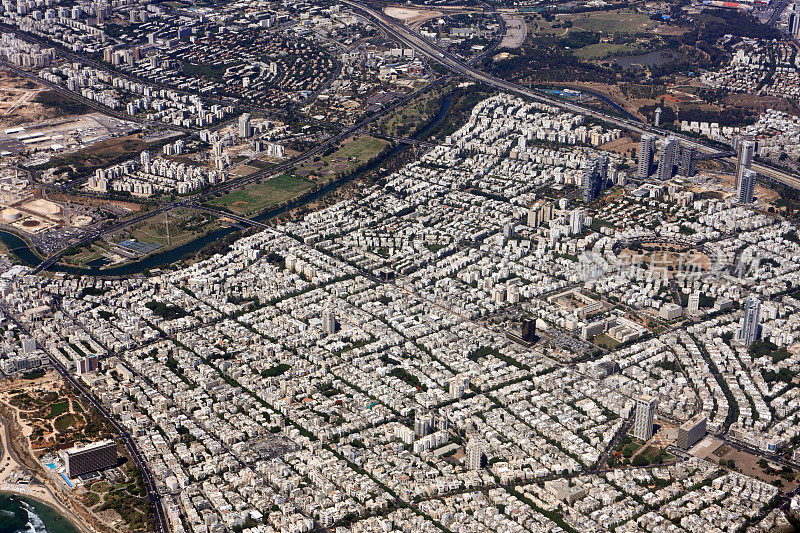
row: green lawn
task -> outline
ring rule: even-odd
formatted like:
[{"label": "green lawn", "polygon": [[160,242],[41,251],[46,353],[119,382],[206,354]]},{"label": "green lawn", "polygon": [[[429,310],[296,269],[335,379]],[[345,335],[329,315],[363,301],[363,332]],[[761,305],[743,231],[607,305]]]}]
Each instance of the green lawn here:
[{"label": "green lawn", "polygon": [[68,413],[61,416],[55,420],[54,425],[55,429],[63,433],[68,429],[76,425],[79,420],[76,415]]},{"label": "green lawn", "polygon": [[618,44],[602,42],[583,47],[574,51],[575,56],[581,59],[586,60],[604,59],[613,56],[637,55],[648,51],[646,46],[641,44]]},{"label": "green lawn", "polygon": [[109,251],[107,249],[102,243],[94,242],[92,243],[73,250],[69,249],[64,255],[61,261],[63,263],[80,266],[102,257]]},{"label": "green lawn", "polygon": [[243,215],[256,213],[268,207],[282,203],[298,196],[311,187],[313,182],[291,175],[284,174],[246,189],[230,193],[212,201],[210,205],[227,208],[235,213]]},{"label": "green lawn", "polygon": [[51,404],[49,413],[46,417],[51,419],[56,417],[66,412],[69,407],[69,402],[65,400],[57,403]]},{"label": "green lawn", "polygon": [[328,155],[314,158],[301,164],[297,170],[298,176],[304,177],[313,174],[320,177],[325,181],[332,178],[341,173],[345,174],[372,159],[390,143],[385,140],[365,135],[361,135],[354,138],[349,138],[335,151]]},{"label": "green lawn", "polygon": [[573,29],[578,30],[594,31],[605,33],[634,33],[651,31],[658,27],[659,23],[651,20],[647,15],[629,10],[615,10],[607,12],[595,12],[580,14],[570,15],[559,17],[559,20],[568,20],[572,21]]}]

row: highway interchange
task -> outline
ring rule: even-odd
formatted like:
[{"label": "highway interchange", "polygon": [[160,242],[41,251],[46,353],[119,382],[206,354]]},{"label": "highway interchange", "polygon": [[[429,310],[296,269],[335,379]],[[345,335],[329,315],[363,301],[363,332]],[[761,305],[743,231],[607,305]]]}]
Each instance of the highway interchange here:
[{"label": "highway interchange", "polygon": [[[441,49],[417,33],[412,31],[398,21],[362,3],[351,0],[341,0],[346,4],[366,14],[384,30],[407,46],[414,48],[416,52],[444,66],[453,72],[495,88],[560,107],[569,111],[590,116],[620,128],[638,133],[653,133],[661,137],[676,136],[686,143],[696,148],[703,154],[716,155],[726,151],[702,143],[697,140],[665,129],[659,128],[630,119],[613,116],[588,107],[548,97],[537,91],[487,74],[471,65],[462,61],[454,55]],[[759,163],[753,163],[753,169],[772,180],[800,190],[800,177]]]},{"label": "highway interchange", "polygon": [[[359,2],[351,0],[341,0],[346,4],[366,15],[394,38],[432,61],[442,65],[453,73],[501,90],[527,97],[601,120],[620,128],[638,133],[654,133],[662,137],[676,134],[670,131],[658,128],[630,119],[617,117],[580,105],[548,97],[537,91],[489,75],[436,46],[399,22]],[[288,170],[295,165],[318,154],[363,128],[370,123],[404,105],[432,87],[449,80],[452,76],[445,76],[383,108],[363,121],[342,130],[337,134],[297,157],[247,176],[222,183],[197,196],[177,202],[163,202],[148,212],[119,223],[89,231],[74,244],[79,246],[106,235],[177,208],[203,208],[203,203],[217,195],[263,180]],[[154,505],[156,530],[160,533],[168,532],[166,518],[151,472],[125,429],[103,407],[58,361],[51,357],[51,363],[63,378],[69,383],[110,421],[122,437],[122,441],[142,472],[149,497]],[[755,170],[771,180],[800,190],[800,177],[760,164],[754,164]],[[678,135],[685,142],[696,147],[703,154],[730,158],[723,150],[703,144],[695,139]],[[79,98],[81,102],[110,115],[127,120],[132,119],[87,99]],[[35,272],[47,270],[59,260],[61,252],[50,256],[35,268]],[[63,87],[48,83],[19,69],[11,68],[18,74],[32,78],[53,90],[64,91]],[[233,216],[238,222],[256,224],[251,220],[243,217]],[[396,139],[397,142],[416,143],[415,139]],[[13,320],[13,315],[0,308],[1,312]],[[781,460],[777,457],[769,457],[776,462]],[[160,123],[147,125],[163,127]],[[70,97],[77,97],[71,91]]]},{"label": "highway interchange", "polygon": [[[640,133],[653,133],[661,137],[676,136],[699,151],[701,156],[721,158],[729,163],[736,160],[723,150],[704,144],[692,138],[646,124],[634,119],[615,116],[581,105],[549,97],[536,90],[494,77],[476,68],[473,64],[493,51],[497,43],[469,62],[465,62],[451,53],[444,51],[398,21],[363,3],[352,0],[343,0],[343,2],[379,25],[384,32],[428,59],[445,67],[453,73],[473,80],[494,88],[516,94],[598,119],[621,129]],[[280,174],[298,163],[316,155],[379,118],[406,104],[435,85],[451,79],[452,74],[440,78],[384,107],[359,123],[343,129],[338,133],[304,153],[279,165],[266,168],[244,177],[230,180],[213,187],[194,197],[178,202],[162,202],[157,208],[120,223],[91,229],[72,245],[81,246],[101,237],[173,209],[184,207],[196,208],[210,198]],[[800,189],[800,177],[759,163],[754,163],[753,168],[769,181]],[[48,256],[35,268],[36,272],[47,270],[60,260],[63,251]],[[97,68],[109,70],[108,66],[76,56],[73,58],[88,62]],[[20,37],[35,42],[40,41],[14,29],[14,33]],[[420,144],[417,140],[398,139],[394,141],[409,144]],[[63,92],[67,89],[53,84],[51,89]],[[100,105],[95,102],[86,101],[94,108]],[[71,192],[72,186],[67,186],[62,192]],[[70,58],[75,55],[59,49]],[[147,124],[162,128],[164,124]],[[30,78],[30,73],[17,72]],[[110,112],[103,105],[102,112]],[[71,97],[76,97],[72,91],[68,91]]]}]

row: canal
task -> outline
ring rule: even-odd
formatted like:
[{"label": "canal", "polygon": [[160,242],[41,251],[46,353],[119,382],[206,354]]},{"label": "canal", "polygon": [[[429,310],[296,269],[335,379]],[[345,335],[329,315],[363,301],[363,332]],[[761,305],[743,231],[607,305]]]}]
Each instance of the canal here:
[{"label": "canal", "polygon": [[[139,260],[114,267],[104,267],[104,262],[97,262],[88,267],[72,267],[61,264],[54,265],[48,270],[78,275],[113,277],[137,275],[147,270],[175,263],[188,255],[196,253],[208,245],[242,229],[227,227],[209,233],[180,246],[151,254]],[[251,218],[255,221],[264,222],[298,207],[308,204],[333,191],[339,187],[378,168],[407,149],[410,145],[399,143],[379,157],[372,160],[354,172],[337,180],[332,181],[321,188],[300,196],[286,203]],[[16,234],[0,230],[0,241],[27,266],[36,266],[43,260],[29,247],[28,243]],[[435,116],[411,137],[415,139],[425,139],[441,122],[446,116],[451,104],[452,96],[444,97],[441,105]]]}]

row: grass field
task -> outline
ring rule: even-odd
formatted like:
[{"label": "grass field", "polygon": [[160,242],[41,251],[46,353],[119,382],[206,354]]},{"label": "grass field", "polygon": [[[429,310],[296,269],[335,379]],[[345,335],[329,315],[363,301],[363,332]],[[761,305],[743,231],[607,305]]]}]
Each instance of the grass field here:
[{"label": "grass field", "polygon": [[418,97],[409,105],[402,107],[381,120],[376,125],[376,130],[384,133],[390,136],[407,136],[413,132],[415,128],[429,121],[436,113],[441,104],[441,100],[444,91],[440,89],[435,89],[424,93]]},{"label": "grass field", "polygon": [[77,425],[80,421],[76,414],[68,413],[61,416],[55,420],[54,425],[55,429],[60,432],[64,433],[70,428]]},{"label": "grass field", "polygon": [[607,34],[616,33],[627,33],[650,32],[659,26],[658,22],[650,20],[648,16],[642,13],[637,13],[631,10],[616,10],[607,12],[602,11],[578,14],[559,16],[559,20],[568,20],[572,22],[574,30],[593,31]]},{"label": "grass field", "polygon": [[246,189],[230,193],[212,201],[211,205],[227,208],[235,213],[243,215],[255,213],[298,196],[304,192],[312,186],[312,182],[302,178],[286,174],[282,174],[267,181]]},{"label": "grass field", "polygon": [[608,57],[615,56],[636,55],[648,52],[647,46],[643,44],[619,44],[602,42],[594,44],[575,50],[574,55],[583,60],[591,60],[604,59]]},{"label": "grass field", "polygon": [[[178,209],[170,212],[168,217],[161,216],[155,217],[134,225],[127,231],[120,235],[120,240],[131,238],[141,242],[158,244],[162,246],[176,247],[186,243],[208,232],[219,228],[218,224],[208,214],[186,209]],[[167,220],[169,225],[169,239],[167,235]]]},{"label": "grass field", "polygon": [[301,177],[316,176],[325,181],[333,178],[339,173],[345,174],[373,158],[388,145],[388,141],[365,135],[360,135],[346,139],[339,148],[329,155],[316,157],[300,165],[297,169],[296,174]]},{"label": "grass field", "polygon": [[55,418],[61,415],[67,411],[69,407],[69,402],[65,400],[57,403],[51,404],[49,414],[46,416],[51,419]]},{"label": "grass field", "polygon": [[70,265],[81,266],[94,260],[101,258],[108,251],[107,247],[103,245],[102,241],[99,240],[86,246],[84,246],[76,250],[77,253],[65,254],[62,258],[60,262]]}]

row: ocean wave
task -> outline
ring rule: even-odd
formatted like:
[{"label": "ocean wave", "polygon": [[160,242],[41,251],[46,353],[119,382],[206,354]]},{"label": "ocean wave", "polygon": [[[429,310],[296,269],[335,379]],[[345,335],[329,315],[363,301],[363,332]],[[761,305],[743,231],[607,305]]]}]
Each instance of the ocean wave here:
[{"label": "ocean wave", "polygon": [[36,513],[32,506],[23,501],[20,501],[21,507],[25,510],[28,515],[28,521],[26,524],[27,529],[24,533],[48,533],[45,525],[41,518]]}]

